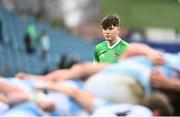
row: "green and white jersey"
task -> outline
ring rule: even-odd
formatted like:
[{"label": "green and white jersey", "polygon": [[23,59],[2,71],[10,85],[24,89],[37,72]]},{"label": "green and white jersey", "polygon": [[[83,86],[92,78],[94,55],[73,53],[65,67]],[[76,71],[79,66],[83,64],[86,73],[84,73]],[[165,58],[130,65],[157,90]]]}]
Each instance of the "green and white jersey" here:
[{"label": "green and white jersey", "polygon": [[109,46],[108,42],[106,41],[100,43],[96,45],[94,53],[94,61],[100,63],[115,63],[119,61],[119,59],[120,61],[123,54],[129,46],[129,44],[121,39],[121,40],[116,43],[112,46]]}]

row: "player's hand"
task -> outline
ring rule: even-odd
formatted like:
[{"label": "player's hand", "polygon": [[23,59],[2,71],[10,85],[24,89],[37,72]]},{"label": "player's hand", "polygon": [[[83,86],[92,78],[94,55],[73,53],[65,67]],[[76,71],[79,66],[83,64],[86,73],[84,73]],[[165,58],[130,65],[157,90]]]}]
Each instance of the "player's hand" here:
[{"label": "player's hand", "polygon": [[52,72],[47,75],[46,76],[45,80],[48,81],[54,81],[54,82],[66,80],[67,79],[69,74],[67,70],[56,70]]},{"label": "player's hand", "polygon": [[161,65],[165,63],[165,59],[163,55],[160,53],[155,51],[155,52],[150,53],[149,52],[148,57],[154,64],[158,65]]},{"label": "player's hand", "polygon": [[152,86],[156,88],[164,88],[168,87],[169,80],[165,74],[159,70],[156,69],[152,71],[151,74],[151,80],[150,81]]},{"label": "player's hand", "polygon": [[20,79],[28,79],[29,78],[29,74],[23,73],[24,72],[20,72],[16,74],[15,77],[15,78]]},{"label": "player's hand", "polygon": [[7,96],[6,96],[2,94],[0,94],[0,102],[2,102],[8,104]]},{"label": "player's hand", "polygon": [[55,110],[55,104],[53,102],[49,101],[40,101],[40,103],[39,101],[37,105],[43,110],[47,112],[51,112]]}]

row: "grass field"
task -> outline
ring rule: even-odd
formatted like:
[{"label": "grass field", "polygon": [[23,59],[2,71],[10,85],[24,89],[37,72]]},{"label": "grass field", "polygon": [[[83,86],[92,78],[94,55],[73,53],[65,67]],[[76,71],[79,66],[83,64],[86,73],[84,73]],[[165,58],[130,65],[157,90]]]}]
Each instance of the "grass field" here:
[{"label": "grass field", "polygon": [[103,17],[109,14],[115,13],[119,15],[121,18],[121,24],[127,27],[134,28],[153,27],[161,27],[176,28],[180,29],[180,4],[177,3],[177,0],[101,0],[102,16],[100,17]]}]

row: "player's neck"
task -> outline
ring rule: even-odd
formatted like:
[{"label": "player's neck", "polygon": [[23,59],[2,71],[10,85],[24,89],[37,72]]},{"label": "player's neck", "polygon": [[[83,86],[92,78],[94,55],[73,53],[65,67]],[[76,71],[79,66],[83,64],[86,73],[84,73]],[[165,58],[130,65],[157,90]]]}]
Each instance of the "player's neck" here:
[{"label": "player's neck", "polygon": [[118,37],[117,38],[111,41],[108,41],[108,47],[111,48],[112,48],[118,44],[121,40],[121,39],[122,38]]}]

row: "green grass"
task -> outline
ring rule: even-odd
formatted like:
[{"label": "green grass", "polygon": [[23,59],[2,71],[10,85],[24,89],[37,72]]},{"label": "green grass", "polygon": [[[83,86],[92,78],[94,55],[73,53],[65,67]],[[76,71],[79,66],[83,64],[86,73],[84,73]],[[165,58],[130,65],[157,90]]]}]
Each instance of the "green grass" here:
[{"label": "green grass", "polygon": [[121,24],[127,27],[134,28],[154,27],[166,27],[179,28],[180,30],[180,4],[178,4],[176,0],[102,0],[101,3],[102,12],[102,16],[100,17],[103,17],[109,14],[113,14],[115,13],[119,15],[121,19]]}]

